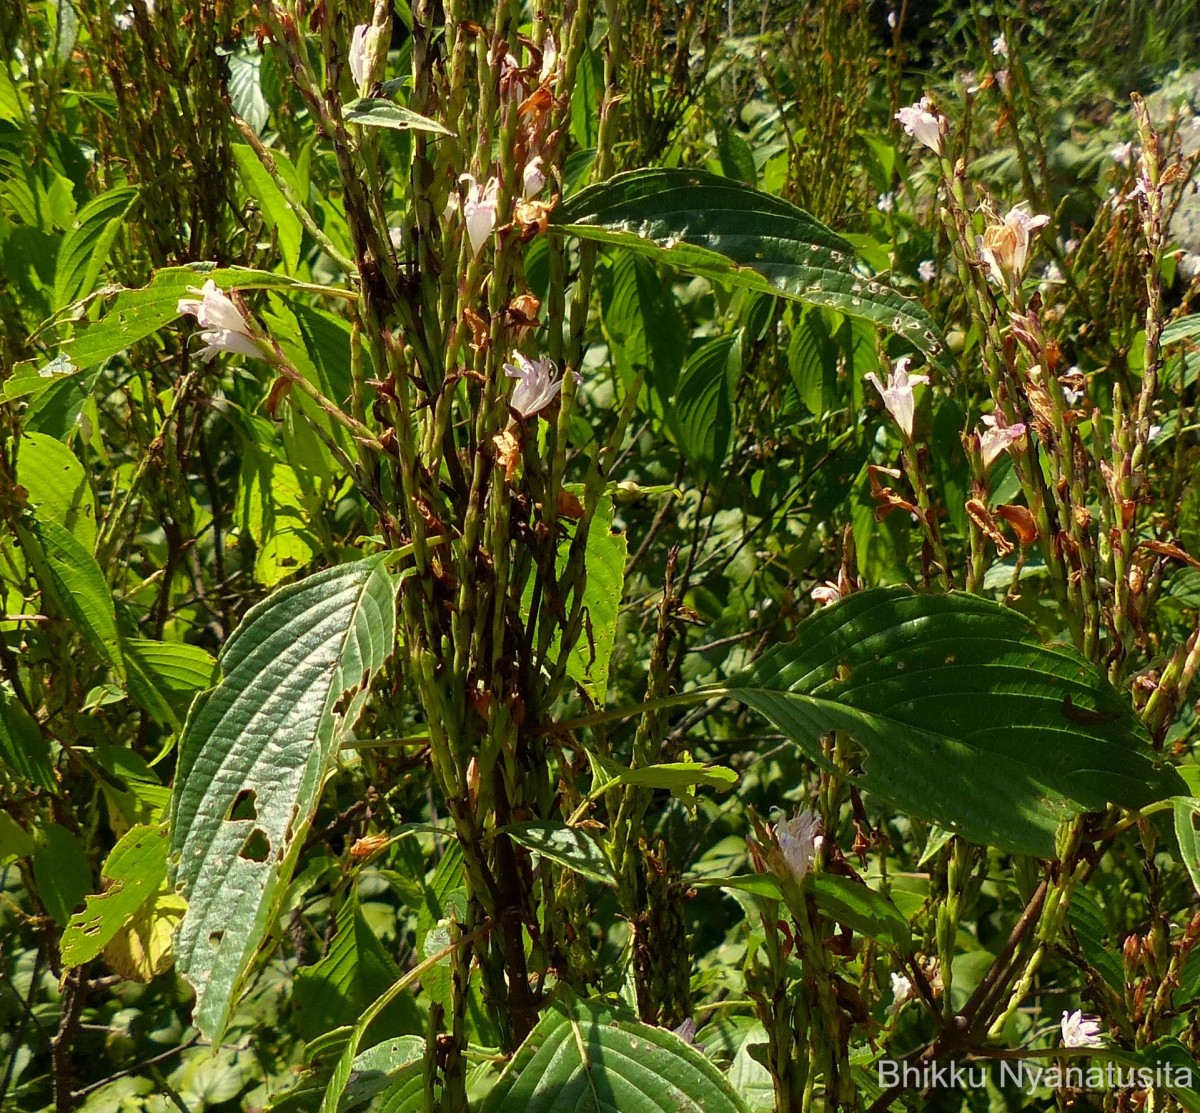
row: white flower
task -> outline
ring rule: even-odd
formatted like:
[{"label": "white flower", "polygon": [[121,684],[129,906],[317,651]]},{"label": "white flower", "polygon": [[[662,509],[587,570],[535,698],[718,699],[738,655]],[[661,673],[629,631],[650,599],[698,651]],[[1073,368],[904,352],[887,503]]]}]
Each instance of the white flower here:
[{"label": "white flower", "polygon": [[985,470],[1002,452],[1007,450],[1026,433],[1026,426],[1022,423],[1017,423],[1010,426],[1006,424],[1002,413],[998,411],[993,415],[982,415],[981,421],[985,429],[979,433],[981,452]]},{"label": "white flower", "polygon": [[461,182],[469,183],[469,189],[463,197],[463,210],[468,236],[474,253],[478,254],[482,249],[495,228],[497,217],[497,199],[498,183],[495,177],[488,180],[486,186],[481,186],[471,174],[463,174],[460,178]]},{"label": "white flower", "polygon": [[134,13],[132,7],[128,7],[123,11],[114,15],[113,20],[116,27],[122,32],[129,31],[134,25]]},{"label": "white flower", "polygon": [[894,118],[898,120],[906,133],[939,155],[943,153],[943,119],[934,109],[928,96],[923,96],[917,104],[899,110]]},{"label": "white flower", "polygon": [[[555,366],[549,357],[543,356],[535,361],[520,352],[512,352],[513,362],[504,364],[504,372],[508,377],[516,379],[517,383],[509,400],[510,407],[525,418],[536,414],[548,406],[560,395],[563,380],[554,378]],[[574,372],[574,378],[577,383],[582,381],[582,377]]]},{"label": "white flower", "polygon": [[542,62],[539,77],[539,83],[544,82],[554,75],[557,67],[558,57],[558,51],[556,41],[552,33],[548,33],[542,46]]},{"label": "white flower", "polygon": [[895,207],[895,194],[890,192],[881,195],[877,201],[876,208],[881,212],[887,214],[892,213]]},{"label": "white flower", "polygon": [[1007,283],[1007,275],[1011,275],[1013,281],[1019,281],[1025,270],[1032,233],[1049,222],[1049,216],[1043,215],[1030,216],[1025,210],[1022,203],[1011,209],[1001,222],[990,224],[977,240],[983,260],[987,263],[991,275],[1002,285]]},{"label": "white flower", "polygon": [[956,81],[963,85],[968,94],[973,94],[979,91],[978,77],[975,71],[964,71],[956,74]]},{"label": "white flower", "polygon": [[400,254],[403,248],[404,236],[404,232],[402,226],[394,226],[388,228],[389,241],[394,252]]},{"label": "white flower", "polygon": [[1197,278],[1200,274],[1200,255],[1184,252],[1178,257],[1177,268],[1178,272],[1185,278],[1189,280]]},{"label": "white flower", "polygon": [[918,266],[918,276],[921,281],[927,283],[932,282],[936,276],[936,267],[933,260],[927,259],[920,262]]},{"label": "white flower", "polygon": [[838,584],[832,581],[826,581],[811,589],[810,598],[819,606],[830,604],[836,602],[843,596]]},{"label": "white flower", "polygon": [[1071,1048],[1090,1047],[1094,1048],[1102,1046],[1100,1026],[1098,1018],[1084,1017],[1080,1009],[1072,1013],[1066,1011],[1062,1012],[1061,1025],[1062,1042],[1065,1047]]},{"label": "white flower", "polygon": [[898,1005],[913,995],[913,985],[910,979],[903,974],[891,973],[890,978],[894,1002]]},{"label": "white flower", "polygon": [[898,18],[897,14],[895,10],[889,10],[887,14],[887,24],[889,28],[894,30],[897,26]]},{"label": "white flower", "polygon": [[366,57],[367,35],[371,28],[371,24],[358,24],[353,30],[348,59],[348,63],[356,89],[361,89],[366,73]]},{"label": "white flower", "polygon": [[798,810],[792,819],[781,821],[775,825],[774,831],[786,868],[797,883],[802,882],[815,855],[823,843],[821,822],[820,817],[810,811]]},{"label": "white flower", "polygon": [[908,375],[907,369],[911,361],[907,356],[896,361],[893,371],[888,378],[886,388],[874,372],[868,373],[865,377],[876,389],[882,397],[885,407],[901,429],[906,438],[911,439],[914,411],[913,385],[929,383],[928,375]]},{"label": "white flower", "polygon": [[192,299],[180,299],[177,304],[177,313],[195,317],[202,330],[200,335],[205,347],[201,354],[203,360],[208,363],[221,351],[258,358],[266,358],[263,348],[235,303],[210,279],[200,288],[188,287],[188,292],[200,296]]},{"label": "white flower", "polygon": [[1132,142],[1125,142],[1113,146],[1109,151],[1109,156],[1114,162],[1123,167],[1128,167],[1133,159],[1134,146]]},{"label": "white flower", "polygon": [[1062,391],[1064,399],[1069,406],[1076,406],[1082,399],[1085,393],[1081,390],[1074,390],[1067,386],[1063,386]]},{"label": "white flower", "polygon": [[523,173],[523,197],[527,200],[533,198],[542,191],[546,182],[546,177],[542,167],[542,156],[535,156],[526,163]]},{"label": "white flower", "polygon": [[993,40],[992,47],[992,54],[996,56],[1007,57],[1008,53],[1008,49],[1005,35],[1002,33]]},{"label": "white flower", "polygon": [[1151,424],[1148,429],[1148,440],[1152,441],[1156,440],[1163,430],[1161,424]]},{"label": "white flower", "polygon": [[1010,74],[1009,69],[1005,68],[1000,70],[996,71],[995,76],[996,83],[1002,92],[1007,92],[1010,85]]}]

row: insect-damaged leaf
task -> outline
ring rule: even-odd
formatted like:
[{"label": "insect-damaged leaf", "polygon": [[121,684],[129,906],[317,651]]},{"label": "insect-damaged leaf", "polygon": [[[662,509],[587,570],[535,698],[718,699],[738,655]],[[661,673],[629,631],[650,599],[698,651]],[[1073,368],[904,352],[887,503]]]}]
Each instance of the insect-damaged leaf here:
[{"label": "insect-damaged leaf", "polygon": [[386,554],[316,574],[280,590],[252,609],[227,643],[220,659],[223,681],[194,704],[184,727],[171,814],[171,877],[190,904],[176,943],[179,969],[196,990],[195,1024],[214,1043],[219,1040],[249,967],[272,922],[318,800],[319,790],[344,734],[360,714],[370,681],[393,650],[396,634],[394,605],[397,582],[386,568]]}]

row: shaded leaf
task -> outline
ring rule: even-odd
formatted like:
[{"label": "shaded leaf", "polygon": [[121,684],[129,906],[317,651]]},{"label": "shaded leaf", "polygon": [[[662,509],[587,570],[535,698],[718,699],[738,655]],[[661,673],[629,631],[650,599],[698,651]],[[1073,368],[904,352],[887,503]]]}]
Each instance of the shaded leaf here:
[{"label": "shaded leaf", "polygon": [[504,830],[511,839],[530,850],[594,881],[611,886],[617,883],[607,855],[591,834],[579,828],[568,827],[561,823],[532,821],[508,825]]},{"label": "shaded leaf", "polygon": [[717,1068],[701,1052],[670,1031],[618,1017],[601,1004],[557,1002],[546,1010],[480,1106],[481,1113],[505,1113],[517,1109],[529,1113],[706,1113],[745,1113],[746,1107]]},{"label": "shaded leaf", "polygon": [[55,312],[93,291],[125,216],[139,193],[136,187],[118,187],[92,199],[78,212],[71,227],[64,236],[58,250],[52,305]]},{"label": "shaded leaf", "polygon": [[52,767],[49,743],[33,718],[4,687],[0,687],[0,759],[22,779],[52,792],[56,791],[57,785]]},{"label": "shaded leaf", "polygon": [[966,594],[922,595],[900,587],[856,593],[813,614],[798,626],[795,642],[772,651],[720,690],[762,713],[797,743],[809,759],[829,769],[820,739],[831,730],[846,730],[863,749],[863,772],[856,782],[908,813],[929,819],[976,841],[1020,853],[1050,855],[1056,824],[1085,810],[1103,809],[1110,802],[1136,808],[1181,791],[1182,782],[1172,770],[1155,768],[1144,731],[1127,702],[1089,662],[1069,646],[1043,644],[1030,620],[1012,610]]}]

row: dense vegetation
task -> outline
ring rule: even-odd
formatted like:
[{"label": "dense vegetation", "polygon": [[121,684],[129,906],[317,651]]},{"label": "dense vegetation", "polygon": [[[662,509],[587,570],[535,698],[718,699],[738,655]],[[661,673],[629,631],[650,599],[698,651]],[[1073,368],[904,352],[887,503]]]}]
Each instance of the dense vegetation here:
[{"label": "dense vegetation", "polygon": [[47,0],[0,10],[0,1110],[466,1111],[1200,1109],[1200,421],[1199,16],[1192,2],[574,0],[393,0]]}]

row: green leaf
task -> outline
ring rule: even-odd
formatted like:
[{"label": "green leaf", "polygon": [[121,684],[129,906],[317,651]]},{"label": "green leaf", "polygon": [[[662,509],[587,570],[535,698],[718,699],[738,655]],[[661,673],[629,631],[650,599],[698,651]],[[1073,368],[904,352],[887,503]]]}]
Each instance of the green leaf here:
[{"label": "green leaf", "polygon": [[1200,817],[1200,799],[1183,796],[1173,799],[1174,826],[1182,859],[1195,888],[1200,894],[1200,832],[1197,831],[1196,822]]},{"label": "green leaf", "polygon": [[87,896],[84,910],[72,916],[64,931],[61,943],[63,964],[67,966],[81,965],[96,958],[122,927],[159,891],[166,877],[167,843],[168,832],[164,823],[151,826],[141,825],[131,828],[114,846],[102,869],[102,878],[108,882],[101,893]]},{"label": "green leaf", "polygon": [[843,876],[832,874],[817,874],[807,877],[807,883],[821,912],[832,919],[848,926],[860,934],[889,946],[906,951],[911,947],[911,936],[907,920],[890,900],[865,884]]},{"label": "green leaf", "polygon": [[85,470],[73,451],[58,439],[43,433],[28,433],[20,439],[17,479],[28,495],[29,502],[41,517],[55,521],[67,529],[89,553],[94,547],[96,536],[95,503]]},{"label": "green leaf", "polygon": [[[336,1027],[353,1024],[378,995],[379,986],[393,984],[401,974],[398,967],[363,915],[358,897],[355,892],[342,905],[337,914],[337,929],[326,953],[319,961],[298,971],[294,980],[293,999],[298,1034],[307,1042]],[[423,1030],[425,1019],[409,993],[398,998],[389,1011],[392,1015],[392,1031]]]},{"label": "green leaf", "polygon": [[[908,922],[891,900],[862,883],[838,874],[808,874],[803,885],[812,895],[820,911],[829,918],[846,925],[862,935],[906,952],[911,948],[912,941]],[[708,876],[689,878],[689,884],[701,887],[714,887],[746,893],[760,898],[779,901],[783,899],[777,880],[770,874],[751,873],[731,876]]]},{"label": "green leaf", "polygon": [[394,648],[396,579],[386,570],[387,553],[326,571],[281,589],[250,610],[221,653],[222,682],[192,705],[180,742],[179,761],[171,805],[171,877],[190,904],[177,939],[178,968],[198,992],[194,1024],[215,1042],[220,1038],[256,952],[267,936],[342,738],[361,712],[370,682]]},{"label": "green leaf", "polygon": [[93,883],[92,875],[83,844],[77,836],[56,823],[45,823],[34,834],[35,848],[32,857],[32,867],[37,893],[50,916],[61,926],[67,925],[76,907],[82,904]]},{"label": "green leaf", "polygon": [[1043,644],[1030,620],[1010,609],[966,594],[922,595],[902,587],[859,592],[814,613],[797,627],[795,642],[775,649],[720,689],[700,690],[695,698],[721,691],[763,714],[784,732],[817,764],[829,769],[820,741],[827,732],[844,729],[863,747],[863,772],[855,781],[907,813],[929,819],[975,841],[1019,853],[1051,855],[1056,824],[1083,811],[1103,809],[1109,802],[1135,808],[1183,791],[1178,774],[1154,766],[1143,729],[1129,706],[1093,665],[1068,646]]},{"label": "green leaf", "polygon": [[[581,686],[595,704],[602,705],[605,699],[612,651],[614,643],[620,602],[624,586],[624,570],[627,553],[627,535],[612,530],[614,505],[611,499],[602,498],[593,517],[588,534],[585,555],[586,582],[584,594],[584,622],[583,633],[570,653],[567,664],[567,675]],[[565,565],[566,545],[560,552]]]},{"label": "green leaf", "polygon": [[530,1113],[699,1113],[745,1113],[746,1107],[720,1072],[700,1051],[669,1031],[618,1017],[600,1004],[558,1002],[547,1009],[480,1106],[480,1113],[508,1113],[514,1109]]},{"label": "green leaf", "polygon": [[52,793],[58,790],[52,766],[49,743],[35,721],[4,687],[0,687],[0,759],[23,780],[39,786]]},{"label": "green leaf", "polygon": [[195,265],[165,268],[157,272],[147,287],[119,291],[109,312],[99,321],[85,328],[81,335],[66,345],[66,353],[79,370],[91,367],[123,351],[135,342],[146,338],[179,316],[178,300],[192,296],[188,288],[199,287],[211,279],[224,291],[235,289],[272,289],[316,292],[343,297],[350,296],[346,291],[304,283],[285,276],[246,268],[214,268],[211,263]]},{"label": "green leaf", "polygon": [[346,122],[362,126],[381,127],[396,130],[416,130],[451,136],[452,132],[439,123],[385,99],[362,98],[344,105],[343,117]]},{"label": "green leaf", "polygon": [[10,816],[7,812],[0,810],[0,865],[8,865],[13,859],[31,856],[37,848],[31,835]]},{"label": "green leaf", "polygon": [[615,886],[616,878],[606,854],[594,837],[584,830],[553,822],[539,822],[534,821],[508,825],[504,830],[513,841],[591,880],[610,886]]},{"label": "green leaf", "polygon": [[930,361],[949,372],[945,345],[927,311],[917,301],[902,296],[878,280],[857,273],[852,245],[799,208],[782,199],[729,179],[697,170],[645,169],[626,172],[572,196],[555,213],[550,227],[562,232],[639,252],[684,270],[719,282],[777,294],[806,303],[824,306],[894,331],[926,354]]},{"label": "green leaf", "polygon": [[216,661],[208,652],[199,647],[179,642],[161,642],[148,639],[122,639],[121,645],[126,666],[129,692],[137,704],[158,722],[175,730],[179,729],[189,706],[196,694],[211,687],[217,681],[218,673]]},{"label": "green leaf", "polygon": [[[399,1113],[407,1107],[419,1112],[423,1093],[423,1061],[425,1049],[425,1039],[411,1035],[404,1035],[384,1041],[355,1056],[350,1080],[339,1106],[340,1110],[357,1109],[385,1090],[374,1107],[378,1113]],[[407,1106],[412,1095],[416,1097],[415,1106]]]},{"label": "green leaf", "polygon": [[226,55],[229,72],[228,90],[232,107],[260,135],[268,122],[270,109],[262,93],[261,82],[262,56],[258,51],[252,39],[246,39],[237,51],[220,51]]},{"label": "green leaf", "polygon": [[91,200],[78,212],[72,226],[63,238],[58,251],[52,305],[56,312],[93,291],[125,216],[139,193],[136,187],[117,187]]},{"label": "green leaf", "polygon": [[1170,322],[1164,327],[1161,338],[1161,342],[1164,346],[1186,340],[1194,340],[1200,337],[1200,313],[1179,318]]},{"label": "green leaf", "polygon": [[732,381],[740,370],[741,348],[735,336],[723,336],[706,343],[692,355],[679,382],[674,401],[680,448],[685,456],[710,481],[719,481],[732,438],[735,418],[733,402]]},{"label": "green leaf", "polygon": [[588,756],[597,785],[589,795],[595,798],[615,787],[629,785],[669,791],[680,799],[688,801],[694,800],[694,789],[698,786],[711,787],[724,792],[737,784],[738,776],[732,769],[689,761],[682,761],[628,768],[612,760],[589,751]]},{"label": "green leaf", "polygon": [[802,402],[814,416],[820,416],[836,407],[838,402],[837,381],[838,346],[831,336],[824,314],[818,309],[810,309],[800,314],[792,333],[788,348],[788,363],[793,383]]},{"label": "green leaf", "polygon": [[251,198],[257,203],[268,228],[276,231],[284,266],[290,272],[295,272],[299,264],[303,228],[299,218],[292,209],[252,148],[247,144],[234,143],[232,148],[239,174]]},{"label": "green leaf", "polygon": [[95,559],[65,527],[52,519],[33,522],[31,531],[18,526],[18,536],[37,573],[40,584],[54,599],[59,609],[74,623],[113,670],[123,686],[126,678],[112,597],[102,571]]}]

